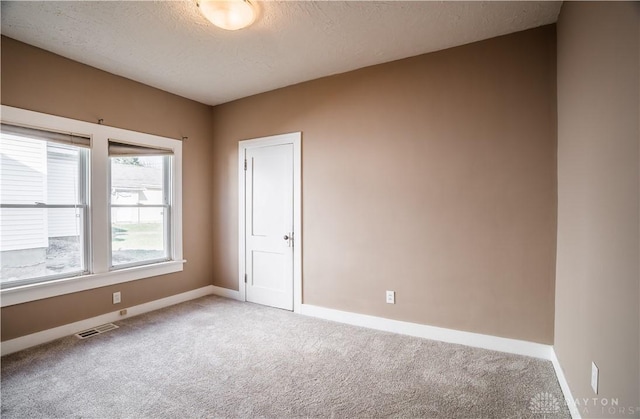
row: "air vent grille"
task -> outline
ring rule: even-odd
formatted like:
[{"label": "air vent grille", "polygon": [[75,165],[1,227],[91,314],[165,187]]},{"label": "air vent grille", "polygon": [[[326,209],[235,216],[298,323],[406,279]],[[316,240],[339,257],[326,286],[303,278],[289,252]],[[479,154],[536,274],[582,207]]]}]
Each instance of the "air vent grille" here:
[{"label": "air vent grille", "polygon": [[75,336],[81,339],[84,339],[118,328],[115,324],[109,323],[107,324],[101,325],[94,328],[79,332]]}]

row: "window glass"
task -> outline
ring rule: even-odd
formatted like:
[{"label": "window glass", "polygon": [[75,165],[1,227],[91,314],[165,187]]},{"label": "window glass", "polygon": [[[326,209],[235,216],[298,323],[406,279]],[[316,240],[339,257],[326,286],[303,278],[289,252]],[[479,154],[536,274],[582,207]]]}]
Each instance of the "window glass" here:
[{"label": "window glass", "polygon": [[169,184],[170,156],[111,157],[111,267],[122,267],[152,263],[170,258],[169,233],[170,208],[167,189]]},{"label": "window glass", "polygon": [[85,227],[87,206],[85,188],[87,177],[86,165],[88,150],[74,146],[55,143],[37,138],[8,134],[3,132],[0,136],[0,282],[4,286],[42,281],[84,273],[87,268]]}]

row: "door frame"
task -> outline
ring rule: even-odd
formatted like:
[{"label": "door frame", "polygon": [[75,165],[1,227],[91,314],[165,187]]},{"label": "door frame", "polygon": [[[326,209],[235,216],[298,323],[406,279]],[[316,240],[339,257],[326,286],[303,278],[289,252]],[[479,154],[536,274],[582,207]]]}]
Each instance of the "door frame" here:
[{"label": "door frame", "polygon": [[291,144],[293,145],[293,221],[294,243],[293,266],[293,312],[300,313],[302,301],[302,254],[301,191],[301,149],[302,131],[238,141],[238,194],[239,198],[238,217],[239,244],[238,249],[238,280],[240,299],[246,302],[245,271],[246,246],[245,239],[246,214],[245,201],[245,157],[247,149],[269,146]]}]

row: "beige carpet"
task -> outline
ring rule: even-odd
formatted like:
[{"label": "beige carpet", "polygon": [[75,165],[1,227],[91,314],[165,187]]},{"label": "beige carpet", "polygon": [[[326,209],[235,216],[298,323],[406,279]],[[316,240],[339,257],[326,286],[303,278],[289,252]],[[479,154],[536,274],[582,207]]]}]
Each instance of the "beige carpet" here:
[{"label": "beige carpet", "polygon": [[368,418],[374,417],[423,418],[555,418],[570,417],[550,362],[542,360],[370,330],[306,317],[275,309],[213,297],[207,297],[118,322],[120,328],[85,340],[69,337],[1,358],[1,418],[118,418],[311,417]]}]

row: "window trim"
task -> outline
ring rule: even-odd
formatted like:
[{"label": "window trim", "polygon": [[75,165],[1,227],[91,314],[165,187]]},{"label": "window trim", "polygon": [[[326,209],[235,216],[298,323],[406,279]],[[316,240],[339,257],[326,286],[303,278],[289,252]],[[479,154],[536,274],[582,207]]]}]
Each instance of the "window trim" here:
[{"label": "window trim", "polygon": [[[91,246],[89,266],[90,274],[13,287],[0,290],[0,302],[2,307],[141,279],[182,271],[184,265],[182,239],[182,142],[179,140],[82,121],[1,105],[1,118],[2,122],[47,130],[74,133],[91,138],[91,149],[89,167],[90,200],[88,213],[90,226],[87,239]],[[108,149],[109,138],[125,138],[137,144],[173,150],[173,167],[170,189],[173,206],[170,216],[171,261],[164,261],[159,263],[111,270],[109,264],[110,238],[109,229],[109,181],[107,177],[109,164]]]}]

